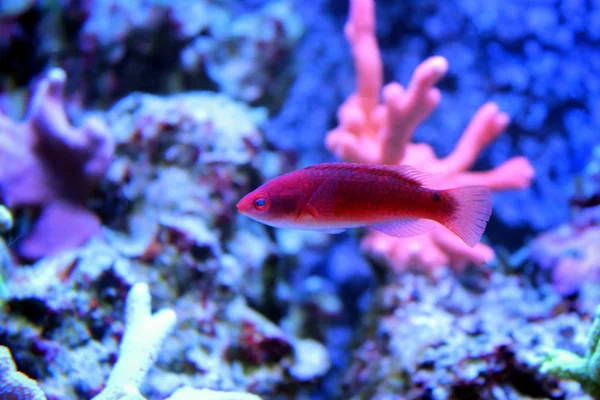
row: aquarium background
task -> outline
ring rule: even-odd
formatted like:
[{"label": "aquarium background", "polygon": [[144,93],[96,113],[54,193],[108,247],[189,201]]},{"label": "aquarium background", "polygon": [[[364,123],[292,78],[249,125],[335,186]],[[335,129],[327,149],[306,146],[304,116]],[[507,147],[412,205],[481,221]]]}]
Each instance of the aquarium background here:
[{"label": "aquarium background", "polygon": [[[493,101],[511,120],[479,153],[472,171],[500,171],[505,184],[493,193],[493,213],[479,250],[493,256],[481,265],[466,250],[423,238],[390,242],[374,236],[366,229],[352,229],[340,234],[270,228],[237,213],[235,205],[242,196],[275,176],[313,164],[339,160],[326,144],[327,135],[342,125],[340,108],[358,88],[354,57],[344,31],[350,8],[347,0],[276,1],[190,0],[0,0],[0,198],[0,225],[4,233],[0,287],[0,399],[214,399],[330,399],[600,399],[600,318],[595,311],[600,302],[600,110],[596,104],[600,90],[600,2],[593,0],[525,0],[484,1],[376,0],[376,38],[381,53],[383,83],[398,82],[407,88],[418,67],[431,56],[443,56],[450,66],[436,84],[442,100],[417,126],[412,142],[429,144],[440,159],[453,153],[481,106]],[[515,158],[528,163],[508,172],[501,167]],[[420,253],[417,261],[404,258],[399,251]],[[432,261],[425,256],[435,251],[443,256]],[[371,0],[350,0],[356,4],[371,4]]]}]

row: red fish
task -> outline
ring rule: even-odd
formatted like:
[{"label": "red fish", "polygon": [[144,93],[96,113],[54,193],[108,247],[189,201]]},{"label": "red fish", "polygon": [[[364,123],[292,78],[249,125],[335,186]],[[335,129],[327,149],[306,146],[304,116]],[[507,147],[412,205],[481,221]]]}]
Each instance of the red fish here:
[{"label": "red fish", "polygon": [[237,205],[238,211],[260,222],[276,227],[318,230],[337,234],[348,228],[368,227],[395,237],[404,237],[422,234],[434,228],[436,222],[450,229],[468,245],[472,247],[479,242],[491,214],[491,196],[488,188],[481,186],[473,186],[444,190],[428,189],[425,184],[431,175],[420,172],[408,166],[391,166],[344,163],[328,163],[310,167],[283,175],[264,184],[241,199]]}]

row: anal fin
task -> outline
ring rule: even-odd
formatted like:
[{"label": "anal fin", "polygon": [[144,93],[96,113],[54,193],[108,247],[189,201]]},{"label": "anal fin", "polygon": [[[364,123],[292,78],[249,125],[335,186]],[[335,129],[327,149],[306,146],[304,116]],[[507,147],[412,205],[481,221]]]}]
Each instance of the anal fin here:
[{"label": "anal fin", "polygon": [[422,186],[428,186],[437,178],[437,174],[434,174],[420,171],[408,165],[399,165],[395,166],[385,166],[392,169],[401,175],[405,178],[412,180]]},{"label": "anal fin", "polygon": [[436,227],[436,223],[431,220],[419,218],[410,218],[406,219],[401,219],[389,222],[370,225],[371,228],[378,231],[394,237],[406,237],[419,235],[430,231]]}]

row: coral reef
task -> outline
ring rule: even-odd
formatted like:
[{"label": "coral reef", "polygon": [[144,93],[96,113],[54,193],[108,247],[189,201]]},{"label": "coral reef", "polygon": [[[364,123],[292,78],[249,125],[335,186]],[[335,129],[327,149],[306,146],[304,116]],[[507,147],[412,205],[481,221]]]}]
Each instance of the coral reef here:
[{"label": "coral reef", "polygon": [[406,273],[378,289],[370,312],[342,384],[342,397],[348,399],[370,398],[375,400],[393,397],[447,399],[486,398],[497,399],[501,398],[524,399],[536,398],[559,399],[587,399],[579,386],[562,383],[539,372],[539,367],[546,358],[547,349],[558,347],[579,353],[587,347],[586,333],[590,322],[583,322],[578,314],[586,314],[592,310],[581,304],[571,311],[566,311],[561,298],[548,287],[533,288],[522,278],[497,272],[485,279],[474,267],[475,276],[463,275],[464,283],[457,282],[450,274],[435,283],[423,276]]},{"label": "coral reef", "polygon": [[22,123],[16,123],[4,115],[0,115],[0,134],[3,138],[0,148],[0,162],[3,166],[0,176],[0,188],[3,203],[12,210],[26,208],[39,209],[39,215],[30,231],[17,247],[18,254],[27,259],[35,259],[80,245],[100,230],[100,221],[85,205],[94,187],[103,176],[112,158],[114,142],[102,120],[94,117],[87,118],[79,129],[71,125],[65,112],[62,94],[66,81],[65,72],[59,69],[51,69],[36,85],[32,94],[26,118]]},{"label": "coral reef", "polygon": [[574,380],[580,383],[585,391],[590,394],[595,398],[600,398],[600,350],[598,346],[600,339],[600,307],[598,307],[595,314],[594,321],[590,329],[588,343],[584,358],[569,351],[557,349],[551,350],[546,359],[540,368],[540,372],[557,376],[566,379]]},{"label": "coral reef", "polygon": [[[233,97],[252,102],[259,100],[267,94],[279,98],[283,91],[273,86],[278,82],[272,78],[280,73],[284,78],[286,70],[281,68],[282,64],[287,62],[291,50],[302,34],[302,24],[295,14],[290,1],[279,1],[265,4],[259,11],[252,12],[233,18],[223,9],[218,12],[211,12],[211,18],[205,18],[206,23],[211,23],[214,36],[211,41],[204,35],[199,35],[181,52],[181,62],[183,71],[190,75],[198,74],[203,68],[211,80],[217,83],[221,91]],[[221,19],[222,26],[214,27],[216,20]],[[190,12],[186,10],[182,5],[182,12]]]},{"label": "coral reef", "polygon": [[[594,44],[598,33],[594,23],[599,15],[597,3],[577,1],[551,2],[491,1],[484,4],[471,0],[450,3],[433,1],[409,0],[400,3],[389,0],[378,0],[376,4],[378,37],[382,53],[382,63],[386,77],[407,85],[417,65],[433,54],[442,55],[452,66],[438,86],[444,91],[444,100],[415,133],[415,140],[430,144],[440,156],[451,152],[465,127],[481,104],[491,100],[511,117],[510,129],[494,141],[476,163],[477,170],[499,165],[513,155],[522,154],[533,164],[537,177],[530,189],[496,193],[494,218],[507,227],[517,229],[518,234],[511,235],[510,248],[517,249],[531,230],[542,231],[566,221],[569,215],[567,188],[573,173],[580,171],[588,160],[596,138],[598,114],[594,101],[600,88],[597,70],[599,53]],[[342,43],[338,28],[348,14],[347,1],[315,1],[298,3],[298,9],[307,26],[305,38],[297,49],[298,75],[287,100],[270,125],[269,137],[289,148],[301,149],[302,165],[323,161],[321,133],[330,128],[332,115],[345,96],[352,91],[348,55]],[[491,232],[498,241],[505,238],[503,233]]]},{"label": "coral reef", "polygon": [[[178,89],[211,89],[216,87],[233,97],[249,101],[272,101],[281,97],[289,77],[284,65],[289,63],[292,48],[302,35],[302,24],[294,11],[292,2],[284,0],[267,4],[258,9],[240,6],[227,0],[190,2],[186,0],[170,1],[134,1],[97,0],[86,2],[67,1],[63,6],[49,2],[32,2],[0,11],[0,31],[7,33],[0,43],[0,58],[12,61],[0,67],[0,72],[6,72],[6,79],[0,77],[0,88],[23,85],[43,70],[44,66],[49,64],[60,65],[72,79],[68,87],[75,90],[74,103],[110,103],[135,90],[158,93],[172,92]],[[22,50],[23,42],[28,42],[26,51]]]},{"label": "coral reef", "polygon": [[[171,245],[160,241],[167,255],[149,269],[149,265],[135,260],[148,257],[148,253],[127,259],[98,237],[77,251],[38,263],[32,268],[15,271],[8,282],[10,295],[6,305],[11,313],[3,317],[0,339],[11,348],[27,371],[38,380],[49,399],[71,398],[90,398],[100,392],[118,353],[117,339],[123,337],[119,359],[108,380],[109,394],[123,388],[114,386],[118,382],[144,377],[138,368],[127,368],[127,373],[118,372],[122,366],[156,361],[140,391],[147,399],[166,398],[181,386],[202,387],[224,390],[249,390],[269,397],[281,386],[301,390],[327,371],[329,358],[322,345],[312,340],[295,338],[249,307],[241,295],[242,265],[230,255],[204,259],[207,264],[204,268],[187,255],[186,266],[177,265],[177,260],[167,261]],[[144,325],[144,334],[131,339],[136,346],[129,346],[127,327],[120,323],[118,309],[122,303],[125,290],[138,280],[153,281],[155,296],[159,304],[170,303],[180,314],[176,331],[165,340],[162,352],[156,354],[157,346],[150,351],[141,351],[140,346],[151,341]],[[307,349],[323,356],[317,359],[301,354]],[[136,393],[136,383],[125,388],[127,393]],[[81,282],[86,282],[86,292],[80,292]],[[223,271],[217,271],[221,262],[225,266]],[[110,242],[117,244],[117,237]]]},{"label": "coral reef", "polygon": [[[268,125],[268,137],[288,149],[303,149],[298,156],[302,165],[323,161],[327,157],[322,148],[322,133],[330,129],[335,109],[352,89],[350,65],[339,27],[347,11],[346,1],[287,1],[270,6],[268,1],[202,1],[191,4],[187,0],[118,3],[113,0],[98,0],[86,2],[8,1],[0,14],[0,59],[11,61],[0,65],[0,93],[21,88],[48,65],[59,65],[71,76],[69,89],[85,102],[112,102],[134,90],[171,93],[176,90],[223,88],[235,96],[245,90],[236,83],[251,83],[252,93],[265,92],[263,99],[277,115]],[[410,0],[398,4],[389,0],[381,0],[376,3],[378,15],[377,32],[382,51],[382,64],[388,77],[406,84],[416,67],[431,54],[443,55],[453,65],[440,85],[445,94],[443,103],[414,133],[417,141],[429,143],[439,155],[449,154],[461,132],[479,106],[490,98],[511,116],[511,129],[492,144],[490,150],[481,155],[477,167],[496,166],[514,154],[523,154],[532,162],[538,174],[532,190],[496,194],[495,217],[507,226],[522,228],[511,247],[515,249],[528,230],[545,230],[568,219],[567,191],[571,174],[580,171],[588,160],[599,121],[594,100],[600,88],[596,71],[600,54],[596,49],[598,10],[597,3],[569,0],[559,4],[493,0],[485,4],[467,0],[456,3]],[[226,65],[229,75],[209,77],[207,66]],[[254,24],[266,21],[264,35],[252,36],[256,26],[245,26],[248,19]],[[240,70],[261,73],[236,77],[232,65],[240,66]],[[303,40],[298,40],[298,17],[305,26]],[[242,37],[228,33],[243,31]],[[522,212],[524,203],[530,212]]]},{"label": "coral reef", "polygon": [[[357,91],[348,98],[340,108],[338,114],[340,125],[326,135],[326,145],[337,157],[354,162],[389,164],[405,164],[413,166],[420,170],[436,174],[432,187],[439,188],[450,188],[471,185],[485,185],[494,190],[527,188],[535,172],[524,157],[514,157],[488,172],[469,172],[481,150],[505,130],[509,117],[493,103],[486,104],[479,109],[453,152],[445,158],[438,159],[430,146],[422,143],[415,144],[410,142],[416,128],[433,110],[441,100],[441,92],[433,86],[441,79],[448,69],[447,59],[440,57],[433,57],[423,62],[416,70],[407,89],[394,81],[383,88],[383,105],[379,101],[382,88],[383,73],[378,45],[375,36],[375,3],[370,0],[351,0],[349,19],[345,27],[345,33],[351,45],[357,76]],[[493,256],[492,248],[480,243],[471,249],[444,227],[438,227],[429,233],[411,238],[395,239],[380,233],[372,232],[363,240],[363,247],[368,251],[382,256],[398,270],[414,267],[424,268],[431,271],[438,266],[451,264],[456,267],[464,267],[468,262],[481,263],[490,260]]]},{"label": "coral reef", "polygon": [[560,293],[567,295],[575,293],[580,289],[583,282],[600,282],[600,254],[597,248],[600,238],[600,207],[596,206],[577,213],[569,224],[564,224],[554,230],[539,235],[530,245],[531,259],[541,270],[550,272],[555,289]]},{"label": "coral reef", "polygon": [[[102,392],[93,398],[94,400],[145,399],[140,393],[138,389],[144,378],[156,359],[166,337],[174,327],[176,320],[174,310],[164,309],[151,316],[149,290],[147,285],[139,283],[131,287],[125,302],[125,322],[126,326],[121,345],[119,359],[115,365]],[[4,399],[27,400],[46,400],[45,396],[35,381],[16,371],[10,352],[6,347],[0,346],[0,398]],[[202,397],[203,398],[230,400],[259,400],[259,397],[247,393],[237,392],[226,392],[184,387],[179,389],[168,398],[170,400]]]},{"label": "coral reef", "polygon": [[[151,315],[149,288],[144,284],[138,283],[131,287],[125,302],[125,331],[121,344],[119,358],[112,370],[105,388],[92,400],[116,400],[124,398],[134,398],[145,399],[138,390],[144,378],[156,359],[166,337],[174,328],[176,321],[175,311],[168,309],[163,309]],[[257,396],[246,393],[223,392],[206,389],[196,389],[189,387],[184,387],[179,389],[168,398],[170,400],[202,397],[208,399],[237,400],[260,400]]]},{"label": "coral reef", "polygon": [[[349,1],[245,0],[24,1],[0,0],[0,151],[0,232],[0,380],[0,397],[32,398],[5,379],[6,371],[50,400],[103,398],[158,399],[361,398],[482,399],[587,399],[596,388],[598,316],[591,322],[600,300],[597,247],[600,204],[597,95],[599,91],[599,1],[460,0]],[[240,197],[264,181],[301,166],[331,160],[331,154],[353,161],[389,164],[406,163],[437,175],[437,187],[485,184],[498,191],[484,244],[469,249],[441,228],[426,236],[400,241],[372,233],[334,235],[268,228],[239,217],[234,208]],[[385,268],[366,254],[382,255],[395,269]],[[483,268],[471,264],[493,256],[492,245],[497,257]],[[409,270],[424,266],[437,280]],[[572,194],[572,174],[582,171]],[[554,227],[527,243],[534,233]],[[89,114],[90,105],[105,108]],[[532,163],[537,172],[531,188]]]},{"label": "coral reef", "polygon": [[[547,229],[565,221],[569,214],[567,188],[570,184],[571,175],[581,170],[587,161],[594,143],[598,123],[596,107],[592,105],[600,87],[596,72],[599,53],[594,50],[597,34],[596,23],[599,4],[578,1],[546,2],[494,1],[484,4],[471,0],[456,2],[407,1],[395,8],[389,0],[377,1],[380,13],[380,39],[384,46],[385,65],[397,80],[405,82],[418,63],[432,53],[446,56],[453,67],[446,84],[450,91],[439,111],[418,130],[417,139],[431,143],[441,155],[449,152],[458,134],[458,128],[469,120],[469,115],[485,98],[490,98],[511,116],[511,130],[494,144],[482,165],[497,165],[511,154],[518,153],[528,158],[536,170],[536,178],[531,189],[516,193],[501,193],[496,196],[496,216],[512,227],[527,224],[537,230]],[[522,204],[527,204],[527,212],[519,212]],[[440,129],[449,130],[447,135],[439,135]]]},{"label": "coral reef", "polygon": [[[206,92],[192,92],[168,97],[134,94],[122,100],[106,113],[106,123],[115,140],[115,157],[101,185],[106,203],[95,209],[107,224],[99,234],[77,249],[46,257],[31,265],[12,269],[7,279],[8,297],[0,314],[0,343],[10,348],[22,370],[37,380],[49,399],[92,398],[100,393],[119,355],[118,342],[122,336],[125,349],[130,334],[119,313],[128,292],[136,282],[146,282],[152,290],[153,303],[177,311],[177,328],[164,342],[162,351],[156,354],[142,352],[143,359],[155,358],[156,362],[138,389],[148,399],[167,398],[184,386],[224,391],[251,391],[261,396],[272,397],[285,391],[310,392],[330,367],[329,355],[320,342],[296,326],[309,323],[305,318],[282,327],[281,315],[271,320],[262,314],[276,305],[277,298],[269,297],[282,284],[268,276],[264,269],[279,264],[284,270],[291,267],[293,258],[279,260],[277,246],[264,229],[238,223],[234,213],[236,201],[263,175],[277,175],[286,164],[284,159],[275,152],[266,151],[258,125],[266,118],[264,110],[251,108],[224,95]],[[288,305],[303,306],[297,299],[287,299]],[[114,372],[119,379],[127,379],[131,374]],[[306,348],[320,357],[305,357]],[[248,248],[243,244],[249,242],[259,244]]]}]

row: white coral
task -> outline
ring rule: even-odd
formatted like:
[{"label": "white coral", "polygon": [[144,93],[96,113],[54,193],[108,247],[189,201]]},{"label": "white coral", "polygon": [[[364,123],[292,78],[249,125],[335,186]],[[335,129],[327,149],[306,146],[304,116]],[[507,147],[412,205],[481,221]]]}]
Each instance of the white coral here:
[{"label": "white coral", "polygon": [[46,400],[46,397],[35,381],[31,379],[23,373],[17,371],[10,350],[4,346],[0,346],[0,399],[31,400]]},{"label": "white coral", "polygon": [[139,388],[148,371],[154,363],[164,341],[173,328],[176,322],[176,316],[174,311],[169,309],[163,309],[151,315],[151,299],[148,286],[143,283],[138,283],[131,288],[127,296],[125,307],[125,331],[121,345],[119,358],[112,371],[104,390],[92,400],[118,400],[124,398],[143,398],[139,393]]},{"label": "white coral", "polygon": [[166,400],[194,400],[198,399],[207,400],[260,400],[260,397],[249,393],[239,392],[229,392],[217,391],[206,389],[197,389],[189,387],[185,387],[178,390]]}]

